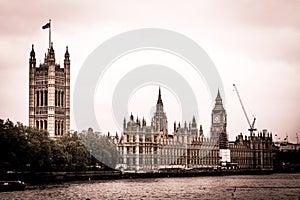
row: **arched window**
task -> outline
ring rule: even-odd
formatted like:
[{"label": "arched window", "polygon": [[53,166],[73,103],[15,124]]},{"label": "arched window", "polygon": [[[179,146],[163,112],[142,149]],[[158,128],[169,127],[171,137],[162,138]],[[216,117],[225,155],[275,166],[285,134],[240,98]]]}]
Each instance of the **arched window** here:
[{"label": "arched window", "polygon": [[61,94],[59,90],[58,93],[58,99],[57,97],[58,103],[57,102],[58,105],[56,106],[60,106],[60,94]]},{"label": "arched window", "polygon": [[60,124],[59,120],[57,124],[58,126],[58,135],[60,135]]},{"label": "arched window", "polygon": [[44,129],[47,130],[47,120],[44,120]]},{"label": "arched window", "polygon": [[39,128],[39,122],[40,121],[36,120],[36,128]]},{"label": "arched window", "polygon": [[45,91],[45,106],[48,106],[48,91]]},{"label": "arched window", "polygon": [[43,120],[41,120],[40,123],[40,128],[43,129]]},{"label": "arched window", "polygon": [[61,121],[61,132],[62,136],[64,132],[64,123],[65,122]]},{"label": "arched window", "polygon": [[63,108],[64,104],[64,92],[62,92],[61,95],[61,105]]},{"label": "arched window", "polygon": [[57,135],[57,121],[55,119],[55,135]]},{"label": "arched window", "polygon": [[40,91],[41,104],[39,105],[43,106],[43,99],[44,101],[43,95],[43,91]]},{"label": "arched window", "polygon": [[57,91],[55,91],[55,106],[57,106]]},{"label": "arched window", "polygon": [[36,91],[36,105],[38,108],[39,104],[39,98],[40,100],[39,95],[39,91]]}]

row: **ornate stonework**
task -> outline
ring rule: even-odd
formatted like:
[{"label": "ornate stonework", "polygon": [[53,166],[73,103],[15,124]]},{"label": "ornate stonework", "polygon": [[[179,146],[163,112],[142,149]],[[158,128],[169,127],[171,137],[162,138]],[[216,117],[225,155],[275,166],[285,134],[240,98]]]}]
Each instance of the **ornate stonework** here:
[{"label": "ornate stonework", "polygon": [[44,63],[41,63],[39,67],[36,66],[36,59],[33,45],[30,53],[29,66],[29,126],[47,130],[50,137],[58,137],[70,131],[70,63],[68,47],[66,49],[64,61],[64,68],[61,68],[60,65],[55,63],[55,55],[52,43],[51,46],[48,50],[47,54],[45,54]]}]

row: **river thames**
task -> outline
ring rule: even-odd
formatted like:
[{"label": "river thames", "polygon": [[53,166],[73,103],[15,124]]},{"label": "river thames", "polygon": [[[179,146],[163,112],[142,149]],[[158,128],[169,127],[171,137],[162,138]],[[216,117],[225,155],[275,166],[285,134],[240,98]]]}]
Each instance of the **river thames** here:
[{"label": "river thames", "polygon": [[59,184],[53,184],[38,186],[29,186],[25,191],[5,192],[0,193],[0,199],[32,199],[36,200],[43,199],[89,199],[93,200],[100,199],[233,199],[234,196],[237,199],[299,199],[300,195],[300,173],[295,174],[283,174],[261,175],[218,176],[193,177],[175,178],[159,178],[137,179],[104,180],[100,180],[81,182],[75,182]]}]

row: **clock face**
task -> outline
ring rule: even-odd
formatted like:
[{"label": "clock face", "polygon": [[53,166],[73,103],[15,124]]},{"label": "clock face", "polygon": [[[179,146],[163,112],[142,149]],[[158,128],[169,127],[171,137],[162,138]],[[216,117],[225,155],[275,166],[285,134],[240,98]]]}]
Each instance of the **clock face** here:
[{"label": "clock face", "polygon": [[219,116],[215,116],[214,118],[214,122],[219,123],[220,121],[220,117]]}]

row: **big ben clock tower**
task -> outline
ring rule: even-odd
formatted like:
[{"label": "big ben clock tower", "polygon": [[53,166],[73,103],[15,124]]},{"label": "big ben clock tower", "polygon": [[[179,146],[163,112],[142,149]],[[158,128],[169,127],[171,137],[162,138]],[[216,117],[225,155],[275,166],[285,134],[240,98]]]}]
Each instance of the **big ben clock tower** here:
[{"label": "big ben clock tower", "polygon": [[215,138],[219,138],[221,134],[226,134],[226,125],[227,117],[226,112],[223,106],[222,101],[219,90],[217,96],[215,100],[216,101],[214,109],[212,111],[211,118],[212,116],[211,137]]}]

